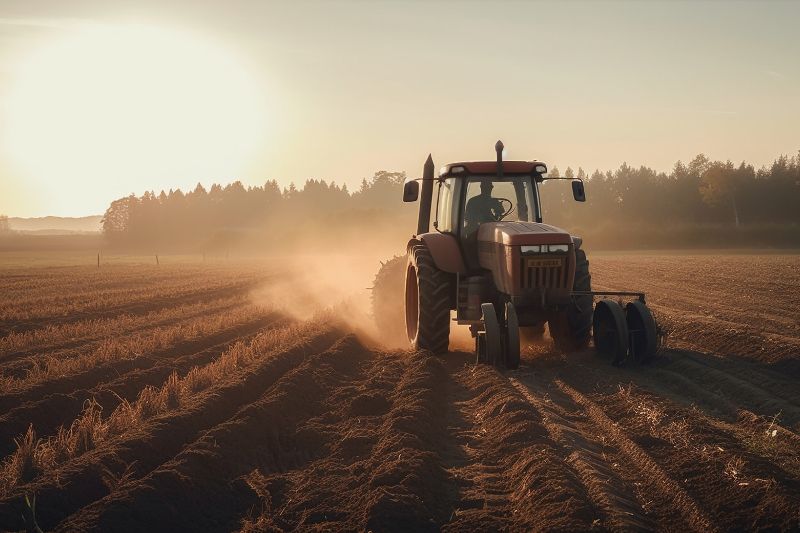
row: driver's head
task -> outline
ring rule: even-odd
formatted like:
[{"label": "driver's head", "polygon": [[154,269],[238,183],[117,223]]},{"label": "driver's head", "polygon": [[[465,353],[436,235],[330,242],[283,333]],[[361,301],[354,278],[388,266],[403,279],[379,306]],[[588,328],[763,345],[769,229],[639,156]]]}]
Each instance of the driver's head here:
[{"label": "driver's head", "polygon": [[491,193],[493,189],[493,184],[491,180],[486,179],[481,181],[480,187],[482,195],[491,195]]}]

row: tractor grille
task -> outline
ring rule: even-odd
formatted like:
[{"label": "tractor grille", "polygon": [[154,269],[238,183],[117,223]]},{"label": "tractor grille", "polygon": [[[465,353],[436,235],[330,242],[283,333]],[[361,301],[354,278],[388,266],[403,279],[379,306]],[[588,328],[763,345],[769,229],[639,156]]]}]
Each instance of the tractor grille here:
[{"label": "tractor grille", "polygon": [[532,257],[528,256],[522,258],[522,289],[543,288],[567,288],[567,279],[566,256],[542,256]]}]

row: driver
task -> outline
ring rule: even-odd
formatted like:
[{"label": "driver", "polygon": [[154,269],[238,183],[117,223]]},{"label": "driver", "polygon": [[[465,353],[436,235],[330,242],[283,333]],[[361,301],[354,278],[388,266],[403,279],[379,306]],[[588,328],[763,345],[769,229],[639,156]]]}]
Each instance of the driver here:
[{"label": "driver", "polygon": [[499,221],[505,212],[500,200],[492,197],[493,184],[490,179],[485,179],[481,181],[480,187],[481,193],[468,201],[466,205],[465,214],[465,222],[468,232],[475,230],[481,223]]}]

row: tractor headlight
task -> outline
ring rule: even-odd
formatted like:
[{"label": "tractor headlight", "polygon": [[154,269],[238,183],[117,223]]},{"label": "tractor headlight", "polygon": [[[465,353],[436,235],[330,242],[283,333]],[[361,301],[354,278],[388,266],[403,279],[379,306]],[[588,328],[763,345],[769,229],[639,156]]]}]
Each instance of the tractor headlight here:
[{"label": "tractor headlight", "polygon": [[542,248],[546,248],[546,246],[534,245],[531,245],[527,246],[521,246],[521,253],[523,254],[534,253],[542,253],[540,252],[545,251],[547,250],[542,250]]},{"label": "tractor headlight", "polygon": [[566,253],[569,249],[569,245],[564,244],[562,245],[554,245],[531,245],[521,246],[520,250],[522,254],[549,253],[556,253],[561,252]]}]

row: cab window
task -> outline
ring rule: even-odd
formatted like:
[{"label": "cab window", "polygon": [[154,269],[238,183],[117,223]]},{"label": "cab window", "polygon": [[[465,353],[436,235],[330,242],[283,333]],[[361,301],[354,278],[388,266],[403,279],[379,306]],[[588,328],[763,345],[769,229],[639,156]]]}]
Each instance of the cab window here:
[{"label": "cab window", "polygon": [[454,232],[453,219],[453,202],[456,184],[456,178],[449,178],[439,182],[439,190],[437,203],[436,224],[436,228],[441,232]]},{"label": "cab window", "polygon": [[488,222],[507,221],[534,221],[533,197],[531,189],[531,182],[528,177],[508,180],[500,180],[495,177],[470,177],[466,189],[464,215],[462,225],[465,235],[469,235],[475,232],[480,224]]}]

